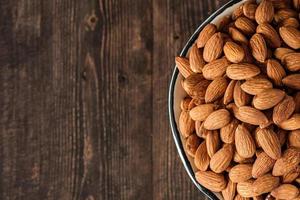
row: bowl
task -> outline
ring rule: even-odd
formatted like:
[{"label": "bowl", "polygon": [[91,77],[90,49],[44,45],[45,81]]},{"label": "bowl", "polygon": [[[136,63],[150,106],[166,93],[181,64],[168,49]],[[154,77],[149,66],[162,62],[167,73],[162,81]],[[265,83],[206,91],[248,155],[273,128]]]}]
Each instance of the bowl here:
[{"label": "bowl", "polygon": [[[185,141],[179,132],[178,127],[178,121],[181,110],[180,105],[181,100],[186,96],[186,94],[182,87],[180,83],[183,78],[176,66],[175,67],[171,80],[169,90],[168,104],[170,124],[173,137],[178,153],[189,176],[196,187],[210,199],[215,200],[219,199],[223,199],[220,193],[217,193],[210,191],[198,183],[195,178],[195,173],[196,169],[194,165],[190,156],[185,153]],[[180,56],[186,56],[190,48],[196,40],[200,32],[208,23],[212,23],[218,25],[222,17],[230,15],[233,11],[236,8],[240,5],[246,1],[244,0],[231,0],[220,8],[205,20],[196,30],[185,45],[180,54]]]}]

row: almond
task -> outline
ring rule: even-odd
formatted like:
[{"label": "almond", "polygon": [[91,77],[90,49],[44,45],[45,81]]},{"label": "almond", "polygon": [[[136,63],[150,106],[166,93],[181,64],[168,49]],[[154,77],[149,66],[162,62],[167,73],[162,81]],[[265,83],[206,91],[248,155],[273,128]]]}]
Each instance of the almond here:
[{"label": "almond", "polygon": [[195,129],[195,123],[191,118],[187,111],[182,111],[179,118],[179,129],[183,137],[185,137],[185,138],[191,135]]},{"label": "almond", "polygon": [[246,2],[243,6],[243,14],[250,19],[253,19],[251,20],[255,19],[255,14],[257,7],[258,6],[254,3],[250,2]]},{"label": "almond", "polygon": [[247,35],[251,35],[256,32],[256,27],[254,23],[249,19],[245,17],[240,17],[234,22],[236,23],[234,23],[237,28],[245,34]]},{"label": "almond", "polygon": [[274,15],[274,8],[271,2],[267,0],[262,0],[262,1],[257,8],[255,14],[255,19],[258,24],[266,23],[270,23],[273,19]]},{"label": "almond", "polygon": [[211,157],[210,164],[210,169],[215,172],[217,173],[221,173],[226,170],[229,166],[233,157],[233,147],[231,144],[227,144],[225,145]]},{"label": "almond", "polygon": [[201,73],[203,68],[205,64],[205,62],[203,58],[203,51],[202,49],[198,49],[196,45],[193,45],[191,48],[191,50],[189,55],[189,59],[191,70],[195,73]]},{"label": "almond", "polygon": [[281,121],[280,127],[285,130],[295,130],[300,129],[300,114],[296,113],[294,114],[288,119],[282,122]]},{"label": "almond", "polygon": [[293,0],[293,5],[295,9],[299,11],[300,9],[300,1],[298,0]]},{"label": "almond", "polygon": [[262,35],[267,43],[272,47],[275,48],[277,48],[281,46],[281,43],[279,35],[277,32],[270,24],[266,23],[261,23],[263,24],[259,24],[256,29],[256,32]]},{"label": "almond", "polygon": [[290,6],[288,1],[284,0],[270,0],[272,3],[274,8],[278,10],[279,9],[288,8],[286,7]]},{"label": "almond", "polygon": [[294,97],[295,105],[295,112],[299,113],[300,111],[300,92],[296,92],[296,94],[292,97]]},{"label": "almond", "polygon": [[256,148],[255,143],[249,131],[242,125],[238,125],[235,132],[235,144],[237,153],[241,156],[245,158],[251,158],[255,153]]},{"label": "almond", "polygon": [[300,31],[293,27],[289,27],[291,26],[287,27],[280,27],[279,30],[280,35],[284,42],[290,47],[294,49],[299,49],[300,47]]},{"label": "almond", "polygon": [[210,157],[211,157],[217,152],[220,147],[220,142],[219,133],[216,131],[210,131],[206,137],[206,142],[207,152],[209,156]]},{"label": "almond", "polygon": [[297,28],[300,26],[299,21],[295,18],[291,17],[291,18],[284,19],[281,23],[281,26],[288,26],[292,27]]},{"label": "almond", "polygon": [[270,128],[265,128],[263,129],[259,129],[257,132],[257,138],[258,142],[261,146],[265,153],[272,158],[276,160],[277,159],[281,157],[281,147],[279,139],[276,133]]},{"label": "almond", "polygon": [[222,35],[219,31],[218,33],[215,33],[206,43],[204,47],[203,53],[203,57],[206,62],[210,62],[214,60],[215,60],[220,57],[223,51],[223,40]]},{"label": "almond", "polygon": [[295,181],[300,174],[300,168],[298,165],[298,167],[291,171],[283,175],[282,180],[283,183],[291,183]]},{"label": "almond", "polygon": [[188,97],[187,97],[183,99],[180,104],[180,107],[182,111],[188,111],[189,109],[189,105],[192,99]]},{"label": "almond", "polygon": [[214,192],[220,192],[226,188],[227,182],[225,178],[222,174],[218,174],[211,171],[207,171],[203,172],[201,171],[199,171],[195,173],[196,180],[202,185],[206,188]]},{"label": "almond", "polygon": [[278,59],[283,61],[284,56],[288,54],[288,53],[292,53],[295,52],[295,51],[289,48],[285,48],[282,47],[275,49],[274,54],[274,56]]},{"label": "almond", "polygon": [[251,96],[245,92],[241,89],[241,83],[239,80],[235,85],[233,94],[233,98],[235,103],[238,107],[244,106],[250,103],[251,100]]},{"label": "almond", "polygon": [[240,17],[243,16],[243,4],[241,4],[241,5],[234,9],[231,15],[233,20],[235,20]]},{"label": "almond", "polygon": [[210,158],[207,152],[206,142],[204,140],[199,146],[196,151],[195,154],[194,161],[194,165],[195,163],[196,168],[202,171],[206,171],[208,168],[210,160]]},{"label": "almond", "polygon": [[260,77],[256,77],[249,79],[241,85],[241,89],[247,93],[253,95],[255,95],[263,91],[263,90],[273,88],[273,86],[271,82],[268,79]]},{"label": "almond", "polygon": [[229,78],[235,80],[242,80],[251,78],[259,74],[260,73],[260,69],[256,66],[252,64],[246,63],[241,63],[237,64],[232,64],[227,67],[226,73]]},{"label": "almond", "polygon": [[261,152],[257,157],[253,165],[252,172],[252,176],[253,178],[257,178],[267,173],[272,169],[274,165],[276,160],[275,160],[270,157],[264,152]]},{"label": "almond", "polygon": [[252,158],[244,158],[240,156],[236,151],[233,158],[234,162],[242,164],[250,164],[254,162],[254,159]]},{"label": "almond", "polygon": [[231,102],[233,101],[233,94],[235,85],[237,81],[235,80],[231,80],[227,87],[225,92],[224,95],[223,99],[223,103],[226,105]]},{"label": "almond", "polygon": [[285,57],[284,55],[283,62],[285,66],[286,66],[289,71],[294,71],[292,72],[299,71],[300,69],[300,53],[288,53]]},{"label": "almond", "polygon": [[291,184],[283,184],[276,188],[277,189],[272,190],[271,195],[275,197],[277,199],[282,199],[291,200],[295,198],[299,195],[299,189],[295,186]]},{"label": "almond", "polygon": [[258,33],[256,33],[251,37],[250,42],[249,42],[253,57],[258,61],[261,62],[265,62],[265,61],[267,58],[267,48],[266,43],[262,35]]},{"label": "almond", "polygon": [[267,74],[270,79],[272,79],[275,84],[275,85],[280,86],[282,85],[282,80],[286,75],[286,73],[284,69],[278,61],[274,59],[268,59],[267,64]]},{"label": "almond", "polygon": [[211,131],[205,129],[204,127],[204,123],[203,123],[200,121],[196,121],[195,124],[195,128],[197,136],[201,138],[206,138],[206,137]]},{"label": "almond", "polygon": [[276,161],[272,172],[273,176],[281,176],[291,171],[297,167],[300,162],[300,150],[294,147],[291,147],[286,150],[281,158]]},{"label": "almond", "polygon": [[285,96],[285,92],[281,90],[277,89],[266,89],[254,96],[253,101],[253,103],[254,107],[260,110],[265,110],[273,107],[279,103]]},{"label": "almond", "polygon": [[225,92],[228,85],[226,78],[222,77],[218,77],[211,82],[207,88],[205,95],[205,102],[208,103],[214,102],[214,101],[223,96]]},{"label": "almond", "polygon": [[254,59],[251,52],[250,51],[250,50],[246,44],[241,44],[243,48],[245,53],[245,57],[243,61],[245,63],[254,63]]},{"label": "almond", "polygon": [[207,24],[202,30],[199,35],[196,42],[197,43],[197,47],[200,48],[204,47],[206,43],[217,31],[217,27],[213,24]]},{"label": "almond", "polygon": [[293,130],[295,131],[291,131],[288,136],[289,145],[293,147],[300,148],[300,130]]},{"label": "almond", "polygon": [[279,177],[275,177],[270,174],[266,174],[256,179],[253,183],[252,188],[253,186],[253,191],[258,195],[271,192],[273,189],[279,186],[280,181]]},{"label": "almond", "polygon": [[219,129],[225,126],[229,123],[231,119],[230,114],[226,109],[220,109],[218,110],[213,112],[208,116],[204,122],[204,128],[206,128],[208,130],[214,130]]},{"label": "almond", "polygon": [[247,37],[242,34],[244,33],[242,33],[237,29],[233,27],[230,27],[229,29],[229,33],[232,39],[237,42],[242,43],[243,43],[247,44],[248,42],[248,41]]},{"label": "almond", "polygon": [[292,74],[287,76],[286,76],[282,81],[284,85],[285,85],[291,88],[298,90],[300,90],[300,74]]},{"label": "almond", "polygon": [[282,148],[283,144],[284,146],[287,140],[287,135],[288,135],[286,130],[280,129],[279,129],[277,133],[280,143],[280,144]]},{"label": "almond", "polygon": [[297,12],[291,9],[287,8],[284,8],[279,10],[275,13],[274,17],[275,23],[276,21],[278,25],[279,24],[286,19],[293,17],[297,17]]},{"label": "almond", "polygon": [[230,62],[225,58],[227,57],[223,57],[223,58],[218,59],[206,64],[203,68],[202,71],[204,77],[209,80],[213,80],[219,77],[222,77],[226,72],[227,66],[229,66]]},{"label": "almond", "polygon": [[186,150],[188,154],[192,157],[196,156],[195,155],[195,153],[197,149],[200,144],[200,138],[195,134],[193,134],[189,136],[186,141]]},{"label": "almond", "polygon": [[233,200],[235,196],[236,192],[236,183],[233,183],[229,178],[228,183],[225,189],[223,190],[222,191],[222,195],[224,199],[225,200]]},{"label": "almond", "polygon": [[262,125],[268,123],[268,120],[264,113],[252,107],[248,106],[243,106],[238,108],[238,114],[234,116],[236,117],[236,118],[243,122],[255,125]]},{"label": "almond", "polygon": [[213,104],[203,104],[198,106],[197,106],[192,109],[189,114],[190,114],[191,118],[195,121],[204,121],[215,109],[215,105]]},{"label": "almond", "polygon": [[237,165],[236,165],[231,169],[229,173],[229,177],[232,182],[237,183],[244,182],[252,178],[251,172],[252,168],[252,165],[250,164],[239,164]]},{"label": "almond", "polygon": [[182,85],[184,89],[190,97],[197,99],[204,99],[206,90],[210,82],[211,81],[206,80],[201,74],[192,74],[184,80]]},{"label": "almond", "polygon": [[286,95],[284,99],[274,107],[273,112],[273,122],[278,125],[282,122],[288,119],[293,113],[295,109],[295,103],[293,97]]},{"label": "almond", "polygon": [[220,136],[221,140],[225,143],[230,144],[234,142],[235,135],[235,131],[239,123],[237,119],[233,119],[230,123],[220,129]]},{"label": "almond", "polygon": [[251,198],[242,197],[240,194],[237,194],[234,199],[235,200],[250,200]]},{"label": "almond", "polygon": [[249,180],[244,182],[239,182],[237,185],[237,190],[239,194],[243,197],[252,197],[256,196],[256,195],[253,190],[253,184],[254,180],[252,179]]},{"label": "almond", "polygon": [[175,59],[176,65],[179,71],[183,76],[185,78],[186,78],[192,74],[193,74],[193,72],[191,68],[190,69],[190,64],[188,59],[183,57],[176,57]]},{"label": "almond", "polygon": [[226,43],[223,48],[224,53],[226,57],[230,62],[234,63],[238,63],[242,61],[244,59],[245,55],[243,48],[239,45],[233,42],[226,42]]}]

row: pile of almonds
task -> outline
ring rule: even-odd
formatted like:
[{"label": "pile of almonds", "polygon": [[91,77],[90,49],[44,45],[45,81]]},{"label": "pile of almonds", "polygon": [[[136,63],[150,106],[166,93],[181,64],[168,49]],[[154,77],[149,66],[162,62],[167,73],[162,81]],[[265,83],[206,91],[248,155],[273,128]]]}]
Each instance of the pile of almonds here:
[{"label": "pile of almonds", "polygon": [[182,86],[188,96],[180,102],[182,111],[179,120],[179,129],[185,141],[187,154],[193,158],[194,165],[197,169],[195,175],[198,182],[210,190],[216,192],[221,192],[225,200],[242,199],[279,199],[300,200],[300,194],[299,188],[300,182],[300,40],[299,20],[300,0],[262,0],[259,4],[254,1],[250,0],[236,8],[231,16],[224,17],[218,27],[213,24],[209,24],[204,27],[195,43],[191,48],[187,57],[176,57],[175,61],[180,72],[183,76]]}]

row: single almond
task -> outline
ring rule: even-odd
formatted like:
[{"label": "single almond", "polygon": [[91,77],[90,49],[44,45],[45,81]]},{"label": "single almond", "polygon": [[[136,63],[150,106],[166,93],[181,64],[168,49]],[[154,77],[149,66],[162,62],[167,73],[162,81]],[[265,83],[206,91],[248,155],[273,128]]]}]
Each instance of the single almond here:
[{"label": "single almond", "polygon": [[300,90],[300,74],[292,74],[287,76],[286,76],[282,81],[284,85],[285,85],[291,88],[298,90]]},{"label": "single almond", "polygon": [[254,77],[252,78],[247,80],[241,85],[241,89],[247,93],[253,95],[255,95],[263,91],[263,90],[273,88],[273,86],[272,84],[268,79],[260,77]]},{"label": "single almond", "polygon": [[237,80],[242,80],[251,78],[259,74],[260,73],[260,69],[256,66],[252,64],[246,63],[241,63],[237,64],[232,64],[227,67],[226,74],[230,79]]},{"label": "single almond", "polygon": [[282,199],[291,200],[295,198],[299,195],[299,189],[295,186],[291,184],[283,184],[278,187],[272,190],[271,195],[275,197],[277,199]]},{"label": "single almond", "polygon": [[283,183],[291,183],[295,181],[299,176],[300,174],[300,168],[299,166],[297,167],[293,170],[283,175],[282,180]]},{"label": "single almond", "polygon": [[239,121],[238,120],[234,118],[230,123],[220,129],[220,136],[221,140],[225,143],[230,144],[234,142],[235,134],[236,129],[239,123]]},{"label": "single almond", "polygon": [[277,24],[279,24],[286,19],[293,17],[297,17],[298,14],[297,13],[295,10],[288,8],[281,8],[283,9],[279,9],[278,12],[277,10],[274,16],[274,19]]},{"label": "single almond", "polygon": [[267,60],[268,54],[267,56],[268,51],[267,50],[267,46],[265,41],[262,35],[258,33],[256,33],[251,37],[250,42],[249,42],[253,57],[258,61],[261,62],[265,62],[266,58]]},{"label": "single almond", "polygon": [[222,77],[218,77],[211,82],[207,88],[205,95],[205,102],[208,103],[214,102],[216,100],[223,96],[225,92],[228,85],[226,78]]},{"label": "single almond", "polygon": [[217,173],[221,173],[226,170],[229,166],[233,157],[233,146],[230,144],[226,144],[211,157],[210,164],[210,169],[215,172]]},{"label": "single almond", "polygon": [[274,107],[273,112],[273,122],[278,125],[282,122],[288,119],[293,113],[295,109],[295,103],[293,97],[286,95],[284,99]]},{"label": "single almond", "polygon": [[237,42],[242,43],[243,43],[247,44],[248,42],[248,40],[246,36],[237,29],[233,27],[230,27],[229,29],[229,33],[232,39]]},{"label": "single almond", "polygon": [[243,48],[239,45],[233,42],[226,42],[226,43],[223,48],[224,53],[226,57],[230,62],[234,63],[238,63],[242,61],[244,59],[245,55]]},{"label": "single almond", "polygon": [[255,19],[258,24],[265,23],[269,23],[273,20],[274,14],[274,8],[272,4],[273,3],[268,0],[262,0],[260,4],[258,6],[255,13]]},{"label": "single almond", "polygon": [[300,26],[299,22],[296,18],[292,17],[290,18],[285,19],[281,22],[281,26],[288,26],[292,27],[297,28]]},{"label": "single almond", "polygon": [[190,66],[189,60],[187,58],[181,57],[176,57],[175,59],[176,65],[179,71],[183,76],[185,78],[186,78],[192,74],[193,74],[193,72]]},{"label": "single almond", "polygon": [[256,32],[262,35],[267,43],[269,45],[274,48],[277,48],[281,46],[281,43],[279,35],[277,32],[270,24],[266,23],[261,23],[263,24],[259,24],[256,29]]},{"label": "single almond", "polygon": [[253,197],[258,195],[253,191],[253,184],[254,180],[253,179],[249,179],[251,180],[248,180],[244,182],[239,182],[237,185],[237,192],[243,197],[244,197],[248,198]]},{"label": "single almond", "polygon": [[288,27],[283,26],[285,27],[280,27],[279,30],[280,35],[284,42],[290,47],[294,49],[299,49],[300,47],[300,42],[299,37],[300,39],[300,31],[293,27],[288,26]]},{"label": "single almond", "polygon": [[203,68],[205,64],[205,62],[203,58],[203,49],[198,49],[196,45],[193,45],[191,48],[190,54],[189,55],[189,59],[191,70],[195,73],[201,73]]},{"label": "single almond", "polygon": [[265,153],[272,158],[276,160],[277,159],[281,157],[281,147],[279,139],[276,133],[270,128],[265,128],[263,129],[259,129],[257,132],[257,138],[258,142],[261,146]]},{"label": "single almond", "polygon": [[237,153],[241,156],[245,158],[251,158],[255,153],[256,148],[254,140],[252,137],[252,136],[248,130],[242,125],[238,125],[235,132],[235,144]]},{"label": "single almond", "polygon": [[273,107],[279,103],[285,96],[285,92],[281,90],[277,89],[266,89],[254,96],[253,101],[253,103],[254,107],[260,110],[265,110]]},{"label": "single almond", "polygon": [[233,97],[235,104],[239,107],[244,106],[250,103],[251,99],[251,96],[244,91],[243,91],[241,87],[241,83],[240,81],[236,81],[238,82],[236,83],[234,88]]},{"label": "single almond", "polygon": [[292,53],[295,52],[295,51],[289,48],[280,47],[276,49],[275,48],[274,55],[275,57],[280,60],[283,61],[284,56],[288,54],[288,53]]},{"label": "single almond", "polygon": [[263,152],[258,155],[253,165],[252,172],[252,176],[253,178],[257,178],[267,173],[272,170],[272,169],[274,165],[276,160],[273,159],[264,152]]},{"label": "single almond", "polygon": [[215,33],[206,43],[204,47],[203,53],[203,57],[206,62],[210,62],[217,59],[218,58],[222,55],[223,49],[223,40],[222,35],[219,31],[218,33]]},{"label": "single almond", "polygon": [[204,121],[215,109],[215,105],[213,104],[204,104],[197,106],[192,109],[189,113],[191,117],[194,121]]},{"label": "single almond", "polygon": [[285,130],[295,130],[300,129],[300,114],[296,113],[294,114],[288,119],[280,123],[280,127]]},{"label": "single almond", "polygon": [[227,66],[229,66],[230,62],[225,58],[227,57],[223,57],[223,58],[218,59],[206,64],[203,68],[202,71],[204,77],[209,80],[213,80],[217,78],[218,77],[222,77],[226,72]]},{"label": "single almond", "polygon": [[196,156],[195,155],[195,153],[197,149],[200,144],[200,138],[195,134],[193,134],[189,136],[186,141],[186,150],[188,154],[192,157]]},{"label": "single almond", "polygon": [[258,6],[254,3],[250,2],[246,2],[243,6],[243,14],[248,18],[254,20],[255,18],[255,14],[257,7]]},{"label": "single almond", "polygon": [[182,111],[179,118],[179,129],[183,137],[185,137],[185,138],[191,135],[195,129],[195,123],[191,118],[187,111]]},{"label": "single almond", "polygon": [[283,154],[283,156],[276,161],[272,172],[273,176],[281,176],[293,170],[299,165],[300,161],[300,149],[293,147],[289,147]]},{"label": "single almond", "polygon": [[288,136],[289,145],[293,147],[300,148],[300,130],[293,130],[295,131],[291,131]]},{"label": "single almond", "polygon": [[197,43],[197,47],[200,48],[204,47],[207,42],[217,31],[217,27],[213,24],[207,24],[202,30],[199,35],[196,42]]},{"label": "single almond", "polygon": [[206,137],[206,142],[207,152],[209,156],[210,157],[211,157],[219,150],[220,146],[220,140],[218,131],[210,131]]},{"label": "single almond", "polygon": [[252,188],[253,186],[253,191],[258,195],[259,195],[271,192],[274,189],[279,186],[280,182],[280,181],[279,177],[275,177],[270,174],[267,174],[257,178],[253,183]]},{"label": "single almond", "polygon": [[204,171],[206,172],[200,171],[199,171],[195,173],[196,180],[202,185],[206,188],[214,192],[220,192],[226,188],[227,182],[224,176],[225,175],[214,173],[216,172],[208,171]]},{"label": "single almond", "polygon": [[236,192],[236,186],[237,184],[233,182],[229,179],[226,187],[223,191],[222,189],[222,195],[224,199],[225,200],[233,200],[235,196]]},{"label": "single almond", "polygon": [[283,64],[286,66],[289,71],[295,72],[300,70],[300,53],[289,53],[285,56],[284,56],[283,60]]},{"label": "single almond", "polygon": [[286,75],[286,73],[284,69],[278,61],[274,59],[268,59],[267,64],[267,74],[270,79],[276,84],[274,85],[281,86],[282,84],[282,80]]},{"label": "single almond", "polygon": [[234,24],[237,28],[245,34],[249,36],[250,35],[254,34],[256,31],[256,27],[254,23],[249,19],[245,17],[241,17],[237,18],[237,19]]},{"label": "single almond", "polygon": [[201,74],[193,74],[189,76],[183,81],[182,86],[189,96],[195,99],[204,99],[206,90],[208,86],[210,83],[210,81],[205,79]]},{"label": "single almond", "polygon": [[238,119],[243,122],[248,123],[254,125],[262,125],[268,123],[269,120],[268,119],[263,112],[260,111],[252,107],[248,106],[241,106],[243,107],[239,107],[237,112],[235,116]]},{"label": "single almond", "polygon": [[225,109],[220,109],[218,110],[213,112],[208,116],[204,122],[204,128],[206,128],[208,130],[214,130],[219,129],[225,126],[230,122],[231,118],[230,113]]},{"label": "single almond", "polygon": [[252,178],[251,172],[252,170],[252,165],[250,164],[236,164],[229,172],[229,177],[231,181],[235,183],[244,182]]},{"label": "single almond", "polygon": [[234,100],[233,99],[234,88],[237,81],[235,80],[231,80],[227,87],[225,92],[224,95],[223,99],[223,103],[226,105]]},{"label": "single almond", "polygon": [[235,20],[240,17],[243,16],[243,6],[245,5],[242,4],[240,5],[234,9],[231,15],[232,19]]},{"label": "single almond", "polygon": [[196,150],[194,159],[194,163],[197,169],[202,171],[206,171],[208,168],[210,160],[210,158],[207,152],[206,142],[204,141],[203,141]]}]

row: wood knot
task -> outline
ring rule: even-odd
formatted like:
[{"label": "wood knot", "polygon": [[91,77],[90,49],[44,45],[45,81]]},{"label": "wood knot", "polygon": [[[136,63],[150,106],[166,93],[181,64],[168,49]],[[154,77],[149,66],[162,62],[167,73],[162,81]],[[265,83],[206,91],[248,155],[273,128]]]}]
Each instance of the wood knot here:
[{"label": "wood knot", "polygon": [[89,31],[89,30],[94,31],[96,27],[98,21],[98,17],[96,15],[94,10],[92,13],[93,14],[87,15],[86,14],[85,21],[86,30]]}]

